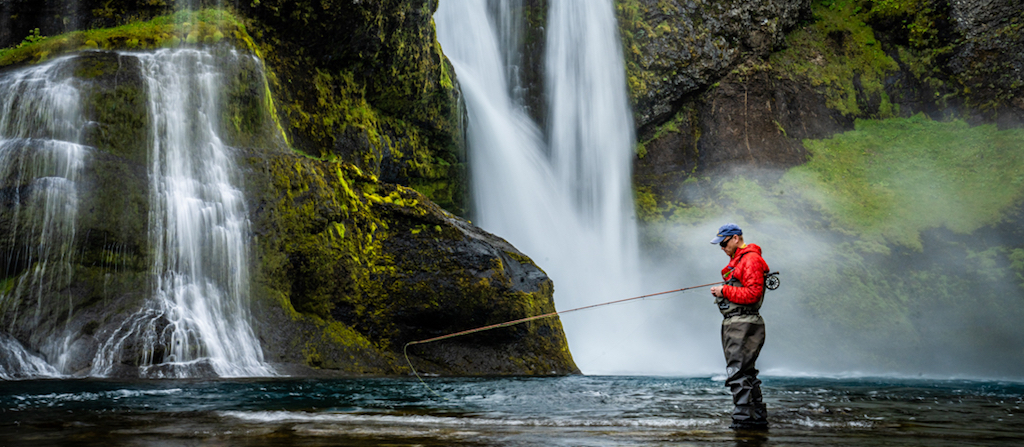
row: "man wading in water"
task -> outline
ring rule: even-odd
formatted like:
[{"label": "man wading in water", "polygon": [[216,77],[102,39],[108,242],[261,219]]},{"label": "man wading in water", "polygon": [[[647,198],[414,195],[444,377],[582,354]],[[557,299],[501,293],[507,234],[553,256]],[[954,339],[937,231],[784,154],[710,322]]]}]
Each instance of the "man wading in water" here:
[{"label": "man wading in water", "polygon": [[765,339],[765,329],[764,322],[758,311],[762,304],[765,291],[765,274],[770,270],[761,256],[761,249],[758,245],[744,243],[741,229],[737,225],[729,223],[719,228],[718,234],[710,243],[719,245],[730,258],[730,262],[722,271],[724,286],[715,286],[710,289],[724,318],[721,331],[723,348],[727,365],[727,375],[726,384],[731,390],[735,407],[732,413],[732,429],[768,429],[767,410],[762,401],[762,394],[755,364]]}]

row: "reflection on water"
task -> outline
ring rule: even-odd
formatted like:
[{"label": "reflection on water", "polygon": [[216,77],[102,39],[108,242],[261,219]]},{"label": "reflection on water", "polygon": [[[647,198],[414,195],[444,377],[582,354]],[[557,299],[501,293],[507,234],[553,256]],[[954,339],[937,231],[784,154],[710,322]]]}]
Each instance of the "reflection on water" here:
[{"label": "reflection on water", "polygon": [[1024,384],[1003,382],[861,379],[766,378],[764,387],[773,425],[768,434],[735,432],[728,429],[731,398],[720,381],[703,378],[620,377],[577,376],[557,378],[491,378],[429,379],[430,385],[444,398],[439,398],[413,379],[385,379],[169,381],[120,382],[89,380],[0,382],[0,432],[5,442],[20,445],[218,445],[571,446],[727,445],[744,446],[799,445],[1021,445],[1024,441],[1021,406],[1024,401]]}]

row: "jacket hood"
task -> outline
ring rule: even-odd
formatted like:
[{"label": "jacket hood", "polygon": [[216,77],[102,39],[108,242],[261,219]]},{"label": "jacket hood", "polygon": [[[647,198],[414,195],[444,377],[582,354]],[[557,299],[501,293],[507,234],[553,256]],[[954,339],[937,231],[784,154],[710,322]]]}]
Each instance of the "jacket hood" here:
[{"label": "jacket hood", "polygon": [[753,252],[761,256],[762,250],[758,245],[754,244],[745,244],[747,245],[737,250],[734,254],[732,259],[736,259],[742,255],[749,252]]}]

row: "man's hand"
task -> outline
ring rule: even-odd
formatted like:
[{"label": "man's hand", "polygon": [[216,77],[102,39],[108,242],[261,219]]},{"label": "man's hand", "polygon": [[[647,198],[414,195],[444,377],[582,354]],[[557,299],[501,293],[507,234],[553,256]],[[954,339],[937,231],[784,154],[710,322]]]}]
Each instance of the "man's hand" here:
[{"label": "man's hand", "polygon": [[725,287],[721,286],[715,286],[710,289],[712,295],[716,297],[724,297],[723,288]]}]

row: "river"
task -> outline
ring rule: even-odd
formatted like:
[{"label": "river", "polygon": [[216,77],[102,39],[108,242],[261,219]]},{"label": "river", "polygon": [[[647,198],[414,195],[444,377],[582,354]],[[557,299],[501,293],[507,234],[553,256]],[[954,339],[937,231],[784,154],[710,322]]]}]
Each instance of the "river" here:
[{"label": "river", "polygon": [[1024,383],[993,381],[875,378],[814,378],[764,377],[764,388],[772,425],[767,433],[734,432],[728,428],[731,399],[720,378],[684,378],[639,376],[569,376],[541,378],[426,378],[426,386],[413,378],[172,380],[127,382],[91,379],[12,381],[0,382],[0,437],[2,445],[113,445],[381,446],[718,446],[722,445],[885,446],[1024,445]]}]

